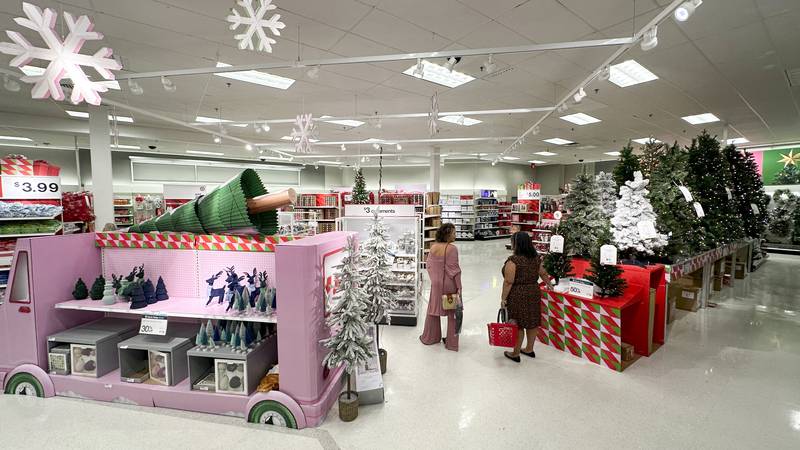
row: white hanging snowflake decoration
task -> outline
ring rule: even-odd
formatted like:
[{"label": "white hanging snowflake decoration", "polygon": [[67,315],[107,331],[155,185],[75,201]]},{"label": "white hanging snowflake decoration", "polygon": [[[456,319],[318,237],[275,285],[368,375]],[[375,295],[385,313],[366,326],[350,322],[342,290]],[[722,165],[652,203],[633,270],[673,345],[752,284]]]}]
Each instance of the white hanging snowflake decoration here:
[{"label": "white hanging snowflake decoration", "polygon": [[279,21],[281,14],[274,14],[267,20],[265,16],[267,12],[276,9],[276,5],[272,4],[272,0],[258,0],[259,4],[258,10],[253,9],[253,0],[237,0],[237,4],[245,9],[245,16],[239,14],[237,8],[231,8],[231,15],[226,16],[226,20],[231,23],[230,30],[235,30],[241,25],[247,26],[245,32],[234,36],[239,42],[238,47],[243,50],[245,49],[254,50],[253,38],[254,34],[258,36],[258,51],[272,52],[272,45],[278,42],[266,34],[265,29],[269,29],[273,35],[280,36],[280,29],[285,28],[285,24]]},{"label": "white hanging snowflake decoration", "polygon": [[434,94],[431,98],[431,109],[429,113],[429,132],[431,137],[439,133],[438,120],[439,110],[438,97],[438,93],[434,93]]},{"label": "white hanging snowflake decoration", "polygon": [[92,55],[80,53],[85,41],[101,40],[104,34],[93,31],[93,23],[84,15],[75,20],[69,12],[62,13],[70,33],[63,40],[55,30],[57,15],[55,11],[49,8],[41,9],[33,4],[22,2],[22,8],[27,17],[19,17],[14,19],[17,24],[37,32],[48,47],[44,48],[35,47],[16,31],[6,31],[7,36],[15,43],[0,42],[0,53],[16,56],[10,61],[10,66],[20,68],[35,59],[50,61],[43,75],[20,77],[23,82],[34,83],[31,93],[33,99],[44,99],[50,97],[58,101],[64,100],[64,94],[60,84],[61,78],[70,78],[74,85],[70,99],[74,105],[84,101],[95,106],[101,103],[100,92],[107,92],[108,87],[98,82],[90,81],[81,66],[93,67],[105,80],[114,80],[115,76],[110,70],[121,70],[121,64],[109,56],[114,52],[109,48],[103,47]]},{"label": "white hanging snowflake decoration", "polygon": [[316,134],[316,126],[313,121],[311,112],[307,114],[301,114],[296,117],[295,126],[297,127],[293,129],[291,135],[292,139],[295,143],[296,153],[311,153],[312,142],[315,138]]}]

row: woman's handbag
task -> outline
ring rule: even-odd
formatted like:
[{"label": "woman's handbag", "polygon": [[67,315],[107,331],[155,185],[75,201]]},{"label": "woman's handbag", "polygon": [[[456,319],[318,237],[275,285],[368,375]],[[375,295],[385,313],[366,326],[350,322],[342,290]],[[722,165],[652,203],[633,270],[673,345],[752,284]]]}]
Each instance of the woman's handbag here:
[{"label": "woman's handbag", "polygon": [[[446,294],[442,293],[442,306],[443,310],[455,310],[460,301],[459,293],[454,293]],[[443,267],[442,288],[444,291],[444,287],[446,276],[446,257],[447,245],[444,252]]]},{"label": "woman's handbag", "polygon": [[516,325],[507,322],[506,312],[506,308],[502,308],[498,311],[497,322],[487,324],[490,346],[506,347],[511,348],[515,347],[519,331]]}]

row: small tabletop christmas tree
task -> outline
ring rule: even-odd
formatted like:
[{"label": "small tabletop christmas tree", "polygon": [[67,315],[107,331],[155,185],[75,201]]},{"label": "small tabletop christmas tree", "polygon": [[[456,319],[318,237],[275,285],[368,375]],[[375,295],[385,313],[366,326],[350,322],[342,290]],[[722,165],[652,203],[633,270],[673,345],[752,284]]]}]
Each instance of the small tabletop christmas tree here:
[{"label": "small tabletop christmas tree", "polygon": [[140,309],[148,306],[148,303],[145,297],[142,284],[144,283],[136,282],[132,284],[131,304],[130,309]]},{"label": "small tabletop christmas tree", "polygon": [[103,292],[105,285],[105,279],[101,276],[97,277],[93,283],[89,293],[89,297],[93,300],[101,300],[103,297]]},{"label": "small tabletop christmas tree", "polygon": [[599,200],[601,205],[601,209],[605,218],[610,220],[613,215],[618,197],[618,188],[613,178],[612,174],[601,171],[595,178],[599,195]]},{"label": "small tabletop christmas tree", "polygon": [[600,261],[600,246],[608,244],[613,245],[610,232],[605,229],[598,238],[598,246],[592,256],[590,269],[587,272],[586,278],[598,287],[600,297],[618,297],[622,295],[626,286],[625,280],[621,276],[623,271],[618,265],[602,265]]},{"label": "small tabletop christmas tree", "polygon": [[324,347],[330,350],[323,360],[323,365],[331,369],[344,365],[347,382],[347,399],[352,398],[351,376],[359,365],[366,363],[372,355],[371,341],[367,334],[367,325],[364,315],[367,308],[366,301],[366,294],[361,286],[363,281],[358,265],[360,257],[354,236],[349,236],[345,249],[345,255],[340,266],[335,266],[340,272],[340,278],[341,296],[334,305],[330,314],[326,321],[333,334],[330,338],[321,341]]},{"label": "small tabletop christmas tree", "polygon": [[[545,254],[542,264],[549,275],[550,274],[555,280],[555,284],[559,284],[560,280],[575,275],[572,273],[573,269],[571,258],[567,253],[568,244],[565,240],[563,252],[549,252]],[[552,228],[553,235],[560,235],[563,237],[563,225],[558,225]]]},{"label": "small tabletop christmas tree", "polygon": [[391,319],[389,312],[398,308],[395,292],[386,287],[393,279],[392,265],[389,259],[389,239],[388,230],[376,209],[373,214],[373,219],[368,228],[368,237],[362,247],[362,258],[364,281],[362,285],[366,294],[366,300],[365,321],[376,324],[376,342],[380,350],[379,331],[379,323],[385,319],[389,324]]},{"label": "small tabletop christmas tree", "polygon": [[[656,230],[656,216],[648,199],[648,192],[647,187],[650,180],[644,179],[641,172],[637,170],[634,174],[634,180],[628,181],[620,189],[620,198],[616,203],[616,209],[611,222],[614,241],[621,252],[631,255],[641,254],[652,255],[667,244],[667,237]],[[651,231],[653,235],[648,235],[646,231]],[[650,230],[644,231],[648,225]]]},{"label": "small tabletop christmas tree", "polygon": [[352,204],[369,204],[369,194],[366,190],[365,181],[361,167],[356,172],[355,177],[354,184],[352,192]]},{"label": "small tabletop christmas tree", "polygon": [[569,249],[573,254],[590,257],[596,244],[596,237],[599,230],[608,228],[608,222],[603,216],[600,206],[596,183],[593,176],[584,173],[577,176],[565,201],[565,205],[569,213],[563,224],[564,239],[569,245]]},{"label": "small tabletop christmas tree", "polygon": [[76,283],[74,289],[72,293],[73,298],[77,300],[82,300],[86,299],[89,295],[87,288],[83,280],[79,278]]},{"label": "small tabletop christmas tree", "polygon": [[155,291],[156,301],[163,301],[169,299],[168,293],[164,282],[162,277],[159,275],[156,286]]},{"label": "small tabletop christmas tree", "polygon": [[147,279],[143,284],[143,292],[146,300],[148,304],[153,304],[157,302],[154,285],[150,279]]},{"label": "small tabletop christmas tree", "polygon": [[641,167],[638,156],[634,155],[633,148],[630,143],[621,150],[618,164],[614,167],[613,176],[618,188],[624,186],[625,181],[633,180],[634,176],[634,172],[641,170]]}]

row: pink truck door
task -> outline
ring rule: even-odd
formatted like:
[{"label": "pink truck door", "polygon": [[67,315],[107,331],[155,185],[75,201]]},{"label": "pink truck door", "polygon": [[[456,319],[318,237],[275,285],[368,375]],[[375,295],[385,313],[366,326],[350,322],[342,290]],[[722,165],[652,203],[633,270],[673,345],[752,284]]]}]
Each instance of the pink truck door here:
[{"label": "pink truck door", "polygon": [[16,257],[13,261],[4,303],[0,308],[4,310],[0,316],[5,318],[4,329],[0,334],[5,334],[2,339],[5,347],[0,355],[0,366],[13,367],[26,363],[37,363],[38,360],[33,300],[29,272],[30,265],[29,254],[28,250],[17,250]]}]

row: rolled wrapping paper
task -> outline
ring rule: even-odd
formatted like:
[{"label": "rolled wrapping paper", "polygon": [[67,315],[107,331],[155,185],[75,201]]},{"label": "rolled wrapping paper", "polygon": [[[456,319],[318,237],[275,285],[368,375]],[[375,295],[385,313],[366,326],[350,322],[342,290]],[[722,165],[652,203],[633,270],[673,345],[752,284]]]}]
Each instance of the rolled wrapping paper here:
[{"label": "rolled wrapping paper", "polygon": [[289,188],[287,190],[271,194],[266,194],[247,200],[247,209],[250,214],[256,214],[268,211],[277,210],[286,206],[294,205],[297,195],[294,189]]}]

